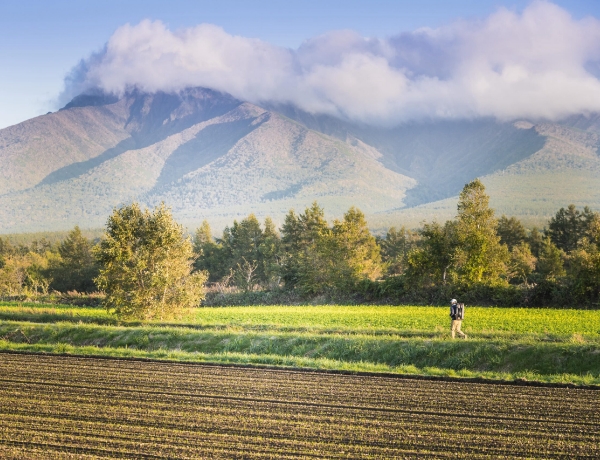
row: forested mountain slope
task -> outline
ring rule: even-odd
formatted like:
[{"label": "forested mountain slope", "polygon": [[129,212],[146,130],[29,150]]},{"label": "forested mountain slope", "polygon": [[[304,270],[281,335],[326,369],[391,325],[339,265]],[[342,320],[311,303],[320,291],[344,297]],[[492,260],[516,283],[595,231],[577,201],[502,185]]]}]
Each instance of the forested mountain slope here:
[{"label": "forested mountain slope", "polygon": [[357,138],[381,151],[380,161],[388,168],[417,179],[418,185],[408,192],[404,204],[409,207],[453,196],[459,192],[466,183],[475,178],[500,170],[533,154],[544,146],[545,138],[531,126],[525,129],[512,123],[499,123],[491,119],[425,122],[418,123],[414,122],[392,127],[376,127],[351,123],[322,115],[311,115],[289,106],[280,106],[278,110],[308,127],[342,139]]},{"label": "forested mountain slope", "polygon": [[[588,206],[596,210],[600,209],[600,158],[598,154],[600,136],[597,121],[592,117],[578,117],[575,123],[570,120],[564,124],[519,122],[514,125],[526,129],[534,129],[544,140],[544,146],[532,155],[492,174],[483,176],[482,180],[490,197],[491,206],[495,208],[498,215],[502,214],[518,216],[527,225],[544,226],[549,218],[553,216],[559,208],[572,203],[580,207]],[[383,228],[393,221],[402,222],[409,226],[416,226],[423,220],[430,220],[437,218],[438,222],[451,218],[456,214],[457,196],[411,208],[394,211],[374,218],[372,225]],[[572,123],[585,127],[590,131],[583,130],[567,126]]]},{"label": "forested mountain slope", "polygon": [[[86,226],[101,226],[114,206],[135,200],[149,206],[164,200],[180,219],[192,222],[216,215],[229,219],[253,211],[260,213],[283,213],[293,206],[301,207],[316,199],[327,204],[330,212],[339,214],[353,204],[378,211],[401,206],[405,191],[416,184],[415,180],[385,168],[378,160],[380,153],[359,141],[347,143],[311,130],[276,113],[208,91],[196,90],[196,94],[186,94],[178,104],[167,95],[132,95],[117,102],[99,106],[73,107],[29,121],[42,127],[55,117],[65,118],[64,114],[88,110],[92,113],[117,111],[128,112],[114,127],[114,133],[125,139],[113,141],[104,152],[99,148],[69,164],[64,161],[53,163],[55,154],[40,148],[37,155],[49,166],[28,182],[29,187],[11,187],[10,181],[6,181],[4,190],[13,190],[0,196],[1,229],[5,232],[60,229],[78,224]],[[22,148],[12,161],[24,161],[28,149]],[[29,176],[18,169],[13,175],[18,182]],[[35,145],[35,137],[31,134],[22,144]],[[54,139],[64,151],[67,144]],[[35,168],[35,162],[28,162],[29,168]]]},{"label": "forested mountain slope", "polygon": [[119,99],[97,93],[76,97],[64,109],[0,130],[0,233],[14,232],[101,227],[112,208],[136,200],[149,207],[165,200],[177,219],[192,227],[206,218],[217,228],[251,212],[261,216],[271,215],[279,223],[290,208],[301,210],[316,199],[331,217],[338,217],[352,204],[362,209],[375,229],[395,225],[417,226],[421,220],[444,219],[455,214],[455,196],[466,182],[481,176],[498,211],[538,222],[570,202],[600,208],[599,117],[572,117],[562,123],[499,123],[493,120],[427,122],[391,127],[373,127],[306,113],[289,106],[256,106],[208,89],[194,88],[176,94],[131,92]]}]

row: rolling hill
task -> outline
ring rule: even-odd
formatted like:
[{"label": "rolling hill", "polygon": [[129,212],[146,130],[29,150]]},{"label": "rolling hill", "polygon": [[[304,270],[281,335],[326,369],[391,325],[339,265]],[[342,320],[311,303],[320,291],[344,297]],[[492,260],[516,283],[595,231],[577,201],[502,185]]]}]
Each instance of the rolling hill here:
[{"label": "rolling hill", "polygon": [[375,229],[395,225],[417,226],[421,220],[443,220],[455,214],[456,195],[467,181],[482,176],[498,212],[518,216],[531,223],[539,223],[569,202],[600,208],[600,122],[598,117],[573,117],[561,123],[499,123],[493,120],[428,122],[391,127],[371,127],[329,117],[309,114],[289,106],[254,105],[208,89],[193,88],[177,94],[132,92],[119,99],[101,94],[80,95],[61,110],[0,130],[0,233],[63,230],[78,225],[85,228],[102,227],[113,207],[135,200],[150,207],[164,200],[171,207],[178,220],[193,228],[206,217],[216,229],[252,212],[262,217],[270,215],[279,223],[290,208],[301,210],[316,199],[331,217],[338,217],[353,204],[363,210]]}]

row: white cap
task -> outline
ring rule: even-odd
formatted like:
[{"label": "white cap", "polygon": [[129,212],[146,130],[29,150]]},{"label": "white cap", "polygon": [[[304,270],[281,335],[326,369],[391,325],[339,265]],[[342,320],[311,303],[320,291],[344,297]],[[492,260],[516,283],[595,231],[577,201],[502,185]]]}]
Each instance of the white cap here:
[{"label": "white cap", "polygon": [[453,304],[457,303],[457,300],[456,299],[452,299],[451,302]]}]

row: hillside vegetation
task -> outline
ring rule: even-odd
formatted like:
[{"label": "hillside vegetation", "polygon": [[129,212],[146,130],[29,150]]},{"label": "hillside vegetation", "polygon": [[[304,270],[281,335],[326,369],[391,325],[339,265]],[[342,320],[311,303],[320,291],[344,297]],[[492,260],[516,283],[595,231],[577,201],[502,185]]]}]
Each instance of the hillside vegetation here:
[{"label": "hillside vegetation", "polygon": [[555,210],[570,203],[600,209],[598,193],[598,117],[574,117],[562,123],[499,123],[493,120],[432,122],[381,128],[358,125],[325,116],[308,114],[291,107],[259,107],[210,90],[195,87],[177,94],[131,92],[119,100],[101,95],[81,95],[60,111],[0,130],[0,233],[66,230],[76,225],[88,228],[101,228],[114,207],[136,201],[151,207],[164,200],[179,221],[193,228],[208,218],[217,229],[251,212],[262,218],[269,215],[280,224],[289,208],[303,209],[316,199],[327,209],[329,218],[338,217],[351,206],[361,207],[374,229],[383,230],[391,226],[419,227],[421,220],[446,219],[463,184],[481,176],[494,198],[493,204],[499,212],[517,216],[527,222],[541,224]]},{"label": "hillside vegetation", "polygon": [[[545,138],[544,146],[532,155],[492,174],[484,175],[481,179],[490,195],[490,204],[498,213],[517,217],[529,227],[535,226],[543,227],[548,219],[556,212],[558,202],[562,208],[569,202],[581,207],[588,206],[593,209],[600,209],[600,157],[598,156],[599,136],[596,132],[587,132],[564,127],[559,125],[546,123],[535,126],[535,130]],[[409,228],[418,227],[422,221],[435,219],[441,222],[452,217],[456,208],[458,196],[430,203],[373,216],[370,220],[373,229],[388,228],[392,222],[401,222]],[[520,123],[519,125],[529,129],[531,124]]]}]

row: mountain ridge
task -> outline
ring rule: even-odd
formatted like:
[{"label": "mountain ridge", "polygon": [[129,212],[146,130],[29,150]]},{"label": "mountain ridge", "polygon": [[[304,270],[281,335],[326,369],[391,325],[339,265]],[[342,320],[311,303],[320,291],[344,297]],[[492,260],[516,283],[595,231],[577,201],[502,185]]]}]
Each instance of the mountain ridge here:
[{"label": "mountain ridge", "polygon": [[279,222],[290,208],[302,209],[316,199],[332,217],[338,217],[352,205],[361,208],[375,228],[397,225],[417,226],[420,221],[448,215],[453,198],[466,182],[481,176],[498,210],[538,221],[567,203],[562,200],[568,196],[578,203],[600,208],[600,186],[600,116],[572,117],[561,123],[520,121],[505,124],[490,120],[415,123],[392,127],[374,127],[304,112],[293,107],[251,104],[209,89],[193,88],[176,94],[131,92],[119,98],[96,94],[79,96],[59,111],[0,130],[0,233],[61,230],[77,225],[87,228],[102,226],[113,207],[135,200],[149,207],[166,201],[178,219],[192,227],[205,218],[221,226],[253,211],[259,216],[271,215]]}]

